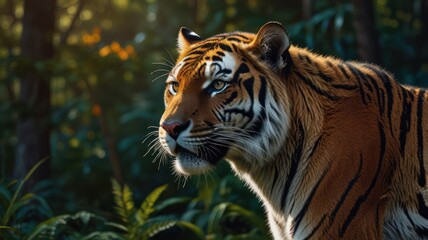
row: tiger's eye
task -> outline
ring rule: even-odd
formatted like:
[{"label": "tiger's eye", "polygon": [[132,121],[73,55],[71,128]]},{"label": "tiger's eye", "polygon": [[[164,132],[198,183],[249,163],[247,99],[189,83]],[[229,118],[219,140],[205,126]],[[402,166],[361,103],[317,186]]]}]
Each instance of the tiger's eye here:
[{"label": "tiger's eye", "polygon": [[215,90],[222,90],[224,88],[225,84],[225,82],[223,81],[218,80],[214,81],[213,85],[212,85]]},{"label": "tiger's eye", "polygon": [[172,95],[176,95],[176,94],[178,90],[179,83],[177,82],[172,82],[170,83],[169,84],[169,91]]}]

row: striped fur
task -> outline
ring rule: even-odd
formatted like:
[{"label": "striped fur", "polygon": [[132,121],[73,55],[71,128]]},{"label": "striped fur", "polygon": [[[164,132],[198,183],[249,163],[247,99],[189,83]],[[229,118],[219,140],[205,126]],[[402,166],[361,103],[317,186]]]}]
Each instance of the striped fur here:
[{"label": "striped fur", "polygon": [[[226,159],[235,171],[260,198],[265,206],[272,235],[276,239],[428,239],[428,190],[426,180],[426,170],[428,159],[428,91],[398,84],[389,73],[376,66],[317,55],[305,49],[290,45],[287,33],[279,23],[271,22],[262,27],[257,34],[236,32],[217,35],[207,39],[202,39],[188,29],[181,29],[179,35],[179,57],[168,78],[165,93],[165,111],[160,122],[159,135],[162,146],[174,157],[175,171],[185,175],[203,173],[213,168],[220,159]],[[174,122],[178,127],[171,130]]]}]

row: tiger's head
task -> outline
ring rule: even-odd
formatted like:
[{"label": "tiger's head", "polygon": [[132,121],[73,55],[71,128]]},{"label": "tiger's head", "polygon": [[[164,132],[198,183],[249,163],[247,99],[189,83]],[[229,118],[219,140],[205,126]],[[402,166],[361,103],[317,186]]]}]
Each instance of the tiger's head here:
[{"label": "tiger's head", "polygon": [[262,165],[271,159],[270,155],[279,149],[287,134],[288,122],[288,99],[281,80],[289,62],[288,53],[290,42],[285,28],[277,22],[268,22],[255,34],[236,32],[221,34],[205,39],[186,28],[181,28],[178,37],[178,46],[179,56],[166,81],[166,86],[164,94],[165,110],[160,120],[159,139],[162,146],[167,152],[175,157],[174,166],[178,173],[186,175],[201,174],[211,169],[222,159],[227,159],[234,168],[255,168]]}]

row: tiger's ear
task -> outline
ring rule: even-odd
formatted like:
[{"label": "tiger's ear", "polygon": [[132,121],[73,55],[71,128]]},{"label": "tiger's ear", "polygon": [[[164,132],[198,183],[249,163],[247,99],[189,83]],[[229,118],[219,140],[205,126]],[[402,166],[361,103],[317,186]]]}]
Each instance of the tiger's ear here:
[{"label": "tiger's ear", "polygon": [[178,46],[178,50],[180,54],[181,53],[187,49],[193,44],[197,42],[202,40],[202,38],[197,34],[188,28],[182,27],[179,31],[177,42]]},{"label": "tiger's ear", "polygon": [[263,61],[273,68],[278,71],[284,68],[287,64],[288,50],[290,46],[290,41],[289,36],[285,28],[278,22],[268,22],[260,28],[253,41],[250,45],[251,51]]}]

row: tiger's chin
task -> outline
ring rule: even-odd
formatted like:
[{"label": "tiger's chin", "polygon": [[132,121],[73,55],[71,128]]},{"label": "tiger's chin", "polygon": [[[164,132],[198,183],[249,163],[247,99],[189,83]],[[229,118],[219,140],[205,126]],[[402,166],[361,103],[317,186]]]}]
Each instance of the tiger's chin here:
[{"label": "tiger's chin", "polygon": [[176,155],[176,159],[174,161],[174,167],[177,173],[181,174],[182,175],[197,175],[205,173],[215,168],[215,164],[211,163],[214,162],[218,162],[219,160],[214,161],[212,160],[209,161],[201,158],[191,153],[185,152],[181,152]]}]

